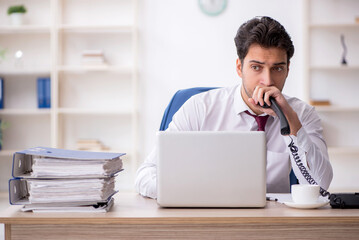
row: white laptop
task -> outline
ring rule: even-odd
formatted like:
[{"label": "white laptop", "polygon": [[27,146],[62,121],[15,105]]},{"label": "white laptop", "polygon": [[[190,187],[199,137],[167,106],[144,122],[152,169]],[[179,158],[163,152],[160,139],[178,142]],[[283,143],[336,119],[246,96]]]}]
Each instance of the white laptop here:
[{"label": "white laptop", "polygon": [[157,203],[163,207],[264,207],[266,203],[266,141],[264,132],[213,132],[192,131],[188,132],[160,132],[157,134],[159,159],[157,170]]}]

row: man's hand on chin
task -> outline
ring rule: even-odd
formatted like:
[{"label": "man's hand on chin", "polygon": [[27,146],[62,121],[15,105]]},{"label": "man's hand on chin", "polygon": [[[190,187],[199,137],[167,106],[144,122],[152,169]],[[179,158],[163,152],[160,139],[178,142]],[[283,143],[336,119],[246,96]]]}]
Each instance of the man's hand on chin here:
[{"label": "man's hand on chin", "polygon": [[271,107],[270,97],[274,98],[277,103],[282,110],[283,113],[287,119],[289,125],[291,130],[290,135],[296,135],[299,130],[302,126],[300,121],[296,113],[289,104],[284,97],[279,89],[273,86],[268,87],[262,86],[257,86],[254,91],[252,98],[248,98],[248,102],[250,103],[250,107],[255,114],[260,114],[265,113],[272,116],[276,116],[276,113],[270,108],[263,108],[264,103]]}]

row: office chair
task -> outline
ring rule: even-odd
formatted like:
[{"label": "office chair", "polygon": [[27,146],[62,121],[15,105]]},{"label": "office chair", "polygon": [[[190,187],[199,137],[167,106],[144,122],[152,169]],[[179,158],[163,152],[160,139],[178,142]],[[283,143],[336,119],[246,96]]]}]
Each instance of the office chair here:
[{"label": "office chair", "polygon": [[[204,92],[214,89],[216,89],[216,87],[197,87],[195,88],[183,89],[176,92],[165,110],[161,123],[159,131],[163,131],[167,129],[169,124],[172,120],[173,115],[178,111],[178,110],[191,96]],[[294,184],[298,184],[299,183],[292,169],[289,176],[290,180],[290,186]]]}]

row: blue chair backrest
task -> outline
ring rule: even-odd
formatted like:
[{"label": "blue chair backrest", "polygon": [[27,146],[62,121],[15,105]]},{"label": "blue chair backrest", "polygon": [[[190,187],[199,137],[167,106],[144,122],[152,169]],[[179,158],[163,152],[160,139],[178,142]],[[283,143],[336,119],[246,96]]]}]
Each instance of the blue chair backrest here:
[{"label": "blue chair backrest", "polygon": [[[178,110],[191,96],[204,92],[214,89],[216,89],[216,87],[198,87],[196,88],[192,88],[180,90],[175,93],[166,109],[165,110],[161,123],[160,127],[160,131],[163,131],[167,129],[169,124],[172,120],[173,115],[178,111]],[[298,180],[295,175],[292,169],[289,176],[290,180],[290,186],[293,184],[297,184]]]},{"label": "blue chair backrest", "polygon": [[172,120],[173,115],[178,111],[178,110],[191,96],[204,92],[217,88],[213,87],[198,87],[196,88],[192,88],[180,90],[175,93],[166,109],[165,110],[161,123],[160,127],[160,131],[163,131],[167,129],[169,124]]}]

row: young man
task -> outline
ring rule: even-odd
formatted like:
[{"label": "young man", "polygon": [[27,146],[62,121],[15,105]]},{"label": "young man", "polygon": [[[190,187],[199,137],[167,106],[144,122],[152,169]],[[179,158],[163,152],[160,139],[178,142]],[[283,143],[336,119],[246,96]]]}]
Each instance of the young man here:
[{"label": "young man", "polygon": [[[298,147],[298,154],[309,173],[322,188],[328,189],[333,175],[332,168],[329,162],[326,144],[322,136],[322,129],[319,117],[313,107],[296,98],[281,94],[289,71],[290,59],[294,53],[294,47],[290,37],[282,25],[270,17],[261,17],[249,20],[240,27],[235,38],[235,42],[237,49],[238,58],[236,62],[237,73],[242,78],[242,84],[234,87],[216,89],[193,96],[183,105],[173,117],[167,131],[250,131],[265,130],[267,142],[267,192],[279,193],[284,192],[289,192],[289,175],[292,165],[296,176],[301,184],[308,183],[296,164],[295,160],[288,146],[292,142]],[[142,195],[156,199],[156,172],[157,152],[155,148],[136,173],[136,190]],[[272,109],[262,107],[264,103],[271,105],[269,97],[274,98],[286,117],[290,127],[290,134],[286,136],[280,135],[280,121]],[[256,116],[260,116],[266,120],[257,122]]]}]

